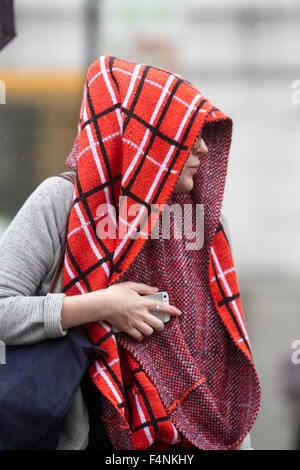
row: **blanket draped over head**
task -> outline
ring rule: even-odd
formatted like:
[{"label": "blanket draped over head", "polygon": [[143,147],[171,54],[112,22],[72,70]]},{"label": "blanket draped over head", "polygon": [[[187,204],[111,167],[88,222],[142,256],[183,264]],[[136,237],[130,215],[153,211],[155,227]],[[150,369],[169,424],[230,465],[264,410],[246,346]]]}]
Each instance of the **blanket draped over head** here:
[{"label": "blanket draped over head", "polygon": [[[155,67],[134,63],[103,55],[90,66],[85,84],[77,138],[66,164],[77,171],[74,194],[70,215],[63,275],[63,291],[68,295],[87,293],[129,280],[155,286],[169,294],[170,303],[184,312],[180,317],[172,317],[161,332],[157,331],[139,342],[125,333],[114,333],[108,321],[88,323],[84,329],[93,342],[108,352],[110,356],[97,359],[88,369],[103,403],[102,419],[115,449],[169,449],[175,446],[192,446],[201,449],[237,449],[252,426],[258,413],[260,397],[259,381],[253,363],[231,251],[220,218],[232,129],[232,120],[216,108],[190,83],[178,75]],[[161,226],[160,221],[166,209],[175,203],[182,208],[187,204],[193,229],[201,217],[192,209],[201,204],[204,209],[204,242],[196,249],[188,249],[186,243],[190,239],[183,229],[183,236],[175,236],[174,215],[170,210],[170,237],[163,237],[161,227],[152,238],[152,230]],[[172,191],[195,141],[201,130],[208,149],[194,178],[194,187],[190,192],[179,194]],[[99,237],[99,224],[104,216],[115,236]],[[122,205],[127,202],[126,221]]]}]

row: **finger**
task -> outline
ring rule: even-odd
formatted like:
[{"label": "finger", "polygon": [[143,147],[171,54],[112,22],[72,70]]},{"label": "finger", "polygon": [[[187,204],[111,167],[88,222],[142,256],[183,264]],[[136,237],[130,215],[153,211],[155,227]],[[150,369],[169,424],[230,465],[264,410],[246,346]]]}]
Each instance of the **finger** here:
[{"label": "finger", "polygon": [[137,329],[132,327],[128,329],[124,329],[124,331],[138,341],[142,341],[144,339],[143,334]]},{"label": "finger", "polygon": [[176,307],[161,301],[154,301],[150,299],[145,299],[145,305],[147,309],[151,312],[155,311],[157,305],[161,306],[160,307],[159,311],[165,313],[167,313],[171,315],[177,315],[177,316],[182,314],[182,311],[180,310]]},{"label": "finger", "polygon": [[154,329],[158,331],[162,331],[164,328],[164,324],[161,320],[150,313],[145,313],[143,317],[144,322],[145,322],[149,325]]},{"label": "finger", "polygon": [[156,287],[141,283],[130,281],[128,285],[128,287],[140,294],[153,294],[153,293],[158,291],[158,288]]},{"label": "finger", "polygon": [[144,335],[148,337],[149,336],[154,332],[153,328],[151,326],[144,322],[140,322],[136,323],[136,328]]}]

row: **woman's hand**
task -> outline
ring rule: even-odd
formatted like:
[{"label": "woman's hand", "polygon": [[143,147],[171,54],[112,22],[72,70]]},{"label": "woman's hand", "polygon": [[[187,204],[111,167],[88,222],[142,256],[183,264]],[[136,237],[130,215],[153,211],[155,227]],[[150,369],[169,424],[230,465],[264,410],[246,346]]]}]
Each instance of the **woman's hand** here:
[{"label": "woman's hand", "polygon": [[108,308],[106,319],[114,326],[120,330],[127,333],[140,342],[144,336],[150,336],[155,330],[160,331],[164,328],[164,323],[160,320],[149,312],[155,309],[157,303],[160,307],[160,312],[166,313],[177,316],[181,315],[181,311],[175,307],[160,301],[156,301],[152,299],[145,298],[144,295],[156,293],[158,289],[149,286],[145,284],[130,281],[113,285],[106,289],[105,294],[107,303],[111,308]]},{"label": "woman's hand", "polygon": [[62,318],[61,324],[63,329],[95,321],[101,321],[106,320],[116,327],[120,330],[127,333],[140,342],[144,336],[150,336],[155,330],[160,331],[164,328],[164,323],[149,312],[154,309],[157,303],[160,307],[160,312],[162,312],[177,316],[181,314],[181,311],[175,307],[163,302],[157,301],[144,297],[144,295],[153,294],[159,289],[146,284],[129,281],[116,284],[104,289],[80,295],[65,297],[61,314]]}]

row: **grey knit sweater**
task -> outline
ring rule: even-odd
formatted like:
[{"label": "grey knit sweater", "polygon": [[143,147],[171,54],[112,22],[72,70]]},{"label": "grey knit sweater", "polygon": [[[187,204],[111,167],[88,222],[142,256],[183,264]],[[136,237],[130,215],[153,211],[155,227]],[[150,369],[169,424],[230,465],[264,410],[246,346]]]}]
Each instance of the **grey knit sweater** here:
[{"label": "grey knit sweater", "polygon": [[[49,338],[59,337],[68,333],[61,328],[61,311],[65,295],[62,291],[62,273],[61,273],[54,293],[48,294],[49,287],[59,258],[66,233],[66,224],[72,201],[73,191],[73,186],[71,182],[57,176],[53,176],[43,181],[27,199],[3,235],[0,240],[0,338],[7,345],[17,345],[34,343]],[[63,421],[63,425],[57,449],[74,449],[81,450],[86,448],[88,444],[89,424],[87,409],[82,397],[80,386],[75,395],[71,406]],[[249,434],[243,442],[241,449],[248,449],[252,447]],[[224,215],[222,214],[223,223],[228,235],[228,229]]]}]

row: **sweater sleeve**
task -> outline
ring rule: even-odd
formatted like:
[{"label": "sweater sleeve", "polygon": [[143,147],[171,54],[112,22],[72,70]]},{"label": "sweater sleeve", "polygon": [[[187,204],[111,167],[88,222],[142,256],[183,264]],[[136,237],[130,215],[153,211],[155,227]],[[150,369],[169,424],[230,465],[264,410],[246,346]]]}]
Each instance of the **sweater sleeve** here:
[{"label": "sweater sleeve", "polygon": [[46,275],[53,271],[60,254],[66,227],[67,218],[71,204],[73,189],[72,183],[60,177],[54,176],[43,181],[27,199],[6,230],[0,240],[0,338],[8,345],[13,345],[33,343],[49,338],[62,336],[67,333],[61,327],[61,311],[65,293],[53,293],[45,295],[36,295],[38,289]]}]

